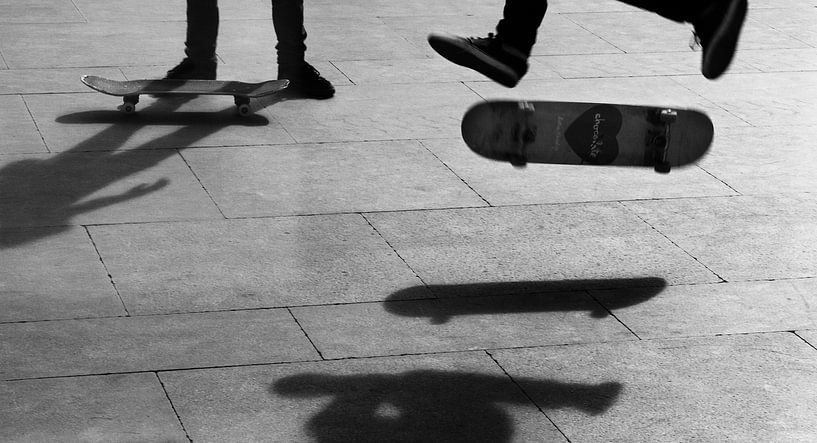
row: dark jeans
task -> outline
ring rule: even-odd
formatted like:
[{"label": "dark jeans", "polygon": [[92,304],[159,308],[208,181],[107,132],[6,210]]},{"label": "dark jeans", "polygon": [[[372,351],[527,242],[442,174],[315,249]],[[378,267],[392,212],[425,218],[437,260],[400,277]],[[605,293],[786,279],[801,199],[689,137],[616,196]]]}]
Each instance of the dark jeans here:
[{"label": "dark jeans", "polygon": [[[529,55],[535,41],[538,29],[545,15],[547,7],[547,0],[506,0],[502,19],[497,26],[497,36],[507,43]],[[713,1],[701,0],[680,0],[676,1],[656,0],[618,0],[630,5],[656,13],[673,21],[682,22],[690,21],[694,14]]]},{"label": "dark jeans", "polygon": [[[303,0],[271,0],[272,10],[272,19],[278,42],[276,46],[279,65],[297,65],[304,61],[304,56],[306,49],[305,42],[307,34],[303,24],[304,20],[303,11]],[[219,23],[219,12],[216,0],[187,0],[187,29],[185,45],[185,52],[188,57],[195,59],[213,59],[215,55]]]}]

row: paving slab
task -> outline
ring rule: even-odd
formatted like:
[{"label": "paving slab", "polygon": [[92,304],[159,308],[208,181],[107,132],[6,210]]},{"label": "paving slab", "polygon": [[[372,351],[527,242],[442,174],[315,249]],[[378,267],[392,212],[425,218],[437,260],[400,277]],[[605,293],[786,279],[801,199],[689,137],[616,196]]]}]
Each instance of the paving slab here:
[{"label": "paving slab", "polygon": [[[588,29],[575,19],[577,14],[564,15],[556,14],[546,14],[537,36],[537,43],[532,49],[531,54],[535,56],[549,55],[587,54],[621,53],[621,49],[616,47],[602,37]],[[482,33],[486,33],[491,30],[486,30]]]},{"label": "paving slab", "polygon": [[810,330],[806,330],[796,331],[797,335],[807,341],[811,346],[817,350],[817,329]]},{"label": "paving slab", "polygon": [[[550,69],[566,79],[591,78],[615,78],[678,75],[700,75],[701,53],[692,51],[686,52],[665,52],[598,54],[563,55],[540,57],[533,57],[529,60],[531,72],[536,72]],[[729,73],[744,72],[757,72],[761,69],[756,64],[746,60],[734,60],[729,69]]]},{"label": "paving slab", "polygon": [[146,441],[183,442],[188,441],[182,428],[155,374],[129,374],[125,375],[114,375],[0,382],[0,391],[4,400],[0,406],[0,441]]},{"label": "paving slab", "polygon": [[441,2],[434,0],[420,0],[412,2],[394,2],[387,0],[350,0],[342,4],[329,0],[314,0],[305,6],[305,16],[308,23],[325,19],[341,17],[356,18],[365,17],[369,18],[390,17],[444,16],[451,15],[465,15],[471,4],[461,4],[445,2]]},{"label": "paving slab", "polygon": [[123,315],[125,311],[87,232],[79,227],[64,228],[0,229],[0,254],[2,261],[0,268],[0,322],[10,322]]},{"label": "paving slab", "polygon": [[765,72],[810,71],[817,70],[817,48],[791,49],[757,50],[750,50],[739,52],[742,61],[760,71]]},{"label": "paving slab", "polygon": [[[23,24],[5,24],[0,30],[0,50],[7,65],[12,69],[37,68],[53,68],[109,66],[124,66],[142,64],[154,64],[161,61],[169,63],[178,62],[183,55],[183,45],[168,45],[167,42],[183,42],[185,34],[185,22],[155,22],[147,30],[142,22],[122,20],[117,22],[91,23]],[[133,44],[136,35],[140,44]]]},{"label": "paving slab", "polygon": [[[475,71],[467,69],[451,63],[440,56],[428,58],[387,60],[366,60],[334,61],[334,65],[356,84],[395,84],[394,88],[401,88],[405,84],[432,84],[449,82],[480,81],[486,79],[483,75]],[[526,78],[540,79],[549,78],[558,78],[558,73],[543,67],[529,73]]]},{"label": "paving slab", "polygon": [[771,73],[753,74],[735,74],[726,76],[717,82],[709,82],[701,76],[675,77],[672,79],[707,99],[717,103],[720,107],[753,126],[778,126],[809,127],[814,125],[815,119],[812,111],[817,103],[817,81],[813,72],[800,72]]},{"label": "paving slab", "polygon": [[754,8],[751,12],[750,18],[754,21],[768,26],[792,38],[814,47],[817,43],[817,25],[815,25],[815,19],[817,19],[817,13],[811,4],[798,2],[789,2],[785,1],[774,2],[767,8]]},{"label": "paving slab", "polygon": [[89,88],[80,82],[82,75],[92,74],[116,80],[127,80],[119,68],[95,68],[31,69],[22,69],[0,70],[0,94],[46,94],[80,92],[88,92]]},{"label": "paving slab", "polygon": [[735,191],[702,169],[695,166],[673,169],[670,174],[658,174],[651,168],[596,167],[565,165],[528,164],[525,168],[516,168],[505,162],[498,162],[475,155],[461,139],[422,140],[423,145],[427,148],[481,197],[494,206],[645,199],[737,195]]},{"label": "paving slab", "polygon": [[817,178],[813,172],[817,166],[817,152],[810,148],[817,134],[817,125],[787,126],[739,128],[721,128],[709,154],[700,162],[701,168],[736,191],[744,195],[792,194],[810,192],[817,188]]},{"label": "paving slab", "polygon": [[463,111],[480,99],[468,87],[456,83],[408,84],[397,87],[393,85],[362,85],[355,87],[337,87],[336,99],[321,101],[292,100],[279,103],[267,109],[271,116],[285,127],[288,133],[299,143],[382,140],[455,137],[460,137],[460,123]]},{"label": "paving slab", "polygon": [[85,22],[84,17],[72,1],[62,0],[28,0],[24,2],[20,2],[12,0],[4,0],[0,2],[0,23],[7,24],[15,23],[22,24],[53,23],[80,23]]},{"label": "paving slab", "polygon": [[658,231],[725,280],[730,281],[816,277],[814,264],[817,260],[817,252],[813,221],[817,215],[817,207],[810,194],[776,195],[733,197],[717,197],[706,199],[683,199],[656,201],[625,202],[624,204]]},{"label": "paving slab", "polygon": [[367,219],[426,284],[459,284],[530,281],[608,280],[612,279],[652,277],[665,279],[670,284],[713,282],[721,280],[646,224],[617,203],[596,204],[554,205],[367,214]]},{"label": "paving slab", "polygon": [[28,111],[24,98],[17,95],[0,95],[0,131],[4,138],[3,143],[0,147],[0,154],[41,153],[48,151],[38,130]]},{"label": "paving slab", "polygon": [[294,142],[282,125],[271,117],[265,108],[273,106],[278,96],[251,102],[255,114],[245,117],[238,116],[231,96],[206,96],[193,99],[177,98],[155,99],[141,95],[135,114],[131,115],[117,110],[122,103],[122,98],[94,92],[87,88],[90,93],[70,94],[27,95],[26,99],[32,115],[49,149],[54,152],[75,151],[110,151],[122,149],[148,149],[183,148],[209,146],[231,146],[288,143]]},{"label": "paving slab", "polygon": [[[160,377],[190,437],[195,441],[313,441],[554,441],[566,441],[559,433],[485,353],[474,352],[448,355],[386,358],[189,371],[163,372]],[[577,386],[560,383],[559,378],[547,379],[536,378],[528,381],[540,390],[548,392],[571,392]],[[587,385],[588,391],[605,388]]]},{"label": "paving slab", "polygon": [[817,433],[814,417],[817,412],[817,390],[813,384],[817,352],[792,333],[775,333],[686,339],[627,342],[587,345],[492,351],[493,356],[512,378],[524,377],[529,379],[558,377],[567,383],[592,384],[607,380],[620,384],[622,390],[605,412],[596,415],[559,407],[571,395],[557,396],[533,392],[525,381],[518,382],[570,441],[621,441],[650,442],[699,440],[714,441],[808,441]]},{"label": "paving slab", "polygon": [[[602,13],[575,13],[568,16],[572,22],[606,42],[620,52],[628,53],[645,52],[670,51],[676,52],[689,51],[689,43],[691,35],[691,26],[671,21],[651,12],[639,9],[627,11]],[[627,26],[636,22],[639,26]]]},{"label": "paving slab", "polygon": [[[125,21],[138,22],[144,22],[145,30],[149,32],[154,22],[167,21],[185,22],[186,2],[182,0],[148,0],[137,3],[121,0],[102,1],[98,0],[76,0],[75,3],[89,22],[121,22]],[[263,19],[270,20],[270,3],[260,0],[247,0],[239,2],[219,2],[219,17],[222,22],[234,20]]]},{"label": "paving slab", "polygon": [[0,186],[3,190],[0,200],[0,227],[59,226],[94,223],[112,223],[199,219],[222,219],[223,217],[184,162],[175,149],[145,151],[122,151],[0,156]]},{"label": "paving slab", "polygon": [[[425,51],[407,41],[383,18],[370,16],[336,16],[305,19],[305,25],[308,35],[306,42],[307,48],[307,60],[357,60],[388,59],[411,59],[422,57]],[[254,51],[250,45],[223,47],[220,51],[225,54],[236,53],[274,54],[273,45],[275,41],[272,23],[268,21],[271,38],[265,40],[267,50],[260,46]],[[306,4],[305,11],[318,10],[318,5]],[[225,27],[225,33],[230,31]]]},{"label": "paving slab", "polygon": [[636,339],[630,332],[613,318],[599,313],[602,308],[585,293],[581,292],[513,295],[509,296],[455,298],[346,305],[300,307],[291,310],[312,341],[325,358],[343,358],[458,351],[482,349]]},{"label": "paving slab", "polygon": [[312,144],[237,148],[189,150],[182,153],[185,159],[226,217],[272,216],[367,211],[386,211],[471,206],[486,206],[485,202],[420,144],[415,141],[384,141],[344,143]]},{"label": "paving slab", "polygon": [[[392,293],[419,284],[419,280],[359,214],[335,216],[237,220],[215,222],[101,226],[89,228],[94,241],[129,312],[136,314],[239,309],[383,300]],[[425,296],[420,292],[412,298]]]},{"label": "paving slab", "polygon": [[746,127],[747,123],[721,107],[719,103],[702,96],[693,88],[681,86],[675,78],[686,79],[686,76],[674,77],[657,76],[652,77],[602,78],[587,78],[560,80],[530,80],[524,79],[513,89],[508,89],[492,82],[466,82],[467,85],[483,98],[490,100],[523,100],[566,101],[626,104],[699,109],[708,114],[716,128],[715,141],[718,137],[718,131],[725,127]]},{"label": "paving slab", "polygon": [[0,351],[4,357],[0,363],[0,379],[9,380],[29,378],[103,374],[224,366],[311,360],[317,358],[317,353],[286,309],[264,310],[112,318],[0,324]]},{"label": "paving slab", "polygon": [[629,304],[616,308],[607,304],[617,302],[623,296],[632,296],[632,290],[617,290],[591,291],[593,298],[610,309],[615,316],[641,338],[681,337],[686,336],[710,336],[722,334],[739,334],[807,329],[817,329],[817,280],[813,279],[788,280],[669,286],[646,302]]}]

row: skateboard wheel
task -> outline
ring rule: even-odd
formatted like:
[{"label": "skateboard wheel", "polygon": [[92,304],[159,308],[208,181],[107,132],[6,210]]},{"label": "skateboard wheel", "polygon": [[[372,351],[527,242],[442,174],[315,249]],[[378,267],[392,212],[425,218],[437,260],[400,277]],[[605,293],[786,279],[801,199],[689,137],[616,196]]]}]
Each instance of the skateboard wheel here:
[{"label": "skateboard wheel", "polygon": [[122,111],[129,114],[135,112],[136,105],[139,101],[139,95],[127,95],[123,97],[123,104],[119,107]]},{"label": "skateboard wheel", "polygon": [[251,115],[252,111],[249,105],[251,100],[247,97],[239,96],[234,96],[234,102],[237,107],[238,113],[242,116],[246,116]]},{"label": "skateboard wheel", "polygon": [[239,104],[241,105],[237,105],[237,108],[239,115],[243,116],[247,116],[251,114],[253,112],[248,104]]},{"label": "skateboard wheel", "polygon": [[655,164],[654,168],[655,172],[660,173],[666,174],[670,172],[671,168],[671,164],[667,162],[659,162]]}]

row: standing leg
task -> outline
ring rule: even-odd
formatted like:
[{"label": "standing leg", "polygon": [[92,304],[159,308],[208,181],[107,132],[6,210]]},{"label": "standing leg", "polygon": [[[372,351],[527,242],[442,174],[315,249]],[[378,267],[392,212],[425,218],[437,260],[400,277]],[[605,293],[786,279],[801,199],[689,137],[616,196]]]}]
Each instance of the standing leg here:
[{"label": "standing leg", "polygon": [[272,10],[272,19],[278,42],[276,46],[278,66],[278,78],[291,80],[289,89],[311,98],[323,99],[332,97],[335,91],[330,82],[321,76],[319,72],[305,60],[307,31],[304,26],[303,0],[271,0]]},{"label": "standing leg", "polygon": [[216,47],[219,23],[219,12],[216,0],[187,0],[187,26],[185,46],[186,58],[178,65],[168,72],[166,78],[187,79],[215,79],[217,66],[216,53]]}]

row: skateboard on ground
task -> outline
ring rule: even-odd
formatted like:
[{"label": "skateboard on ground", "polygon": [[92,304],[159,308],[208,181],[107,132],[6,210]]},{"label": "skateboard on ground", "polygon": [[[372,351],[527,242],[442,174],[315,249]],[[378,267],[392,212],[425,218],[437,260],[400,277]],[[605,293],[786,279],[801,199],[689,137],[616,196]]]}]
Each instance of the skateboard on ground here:
[{"label": "skateboard on ground", "polygon": [[139,96],[143,94],[153,94],[161,96],[170,95],[232,95],[240,115],[245,116],[251,114],[250,99],[270,95],[283,90],[289,85],[289,80],[272,80],[259,83],[247,83],[236,81],[204,80],[173,80],[169,79],[118,81],[90,75],[85,75],[80,79],[84,84],[97,91],[105,94],[123,97],[123,103],[119,108],[126,113],[134,113],[136,105],[139,101]]},{"label": "skateboard on ground", "polygon": [[706,114],[696,110],[595,103],[532,101],[490,101],[474,105],[465,113],[461,126],[463,139],[472,150],[481,155],[494,160],[507,161],[516,166],[532,163],[628,166],[652,166],[657,172],[668,173],[672,167],[693,163],[707,152],[713,137],[713,124]]}]

